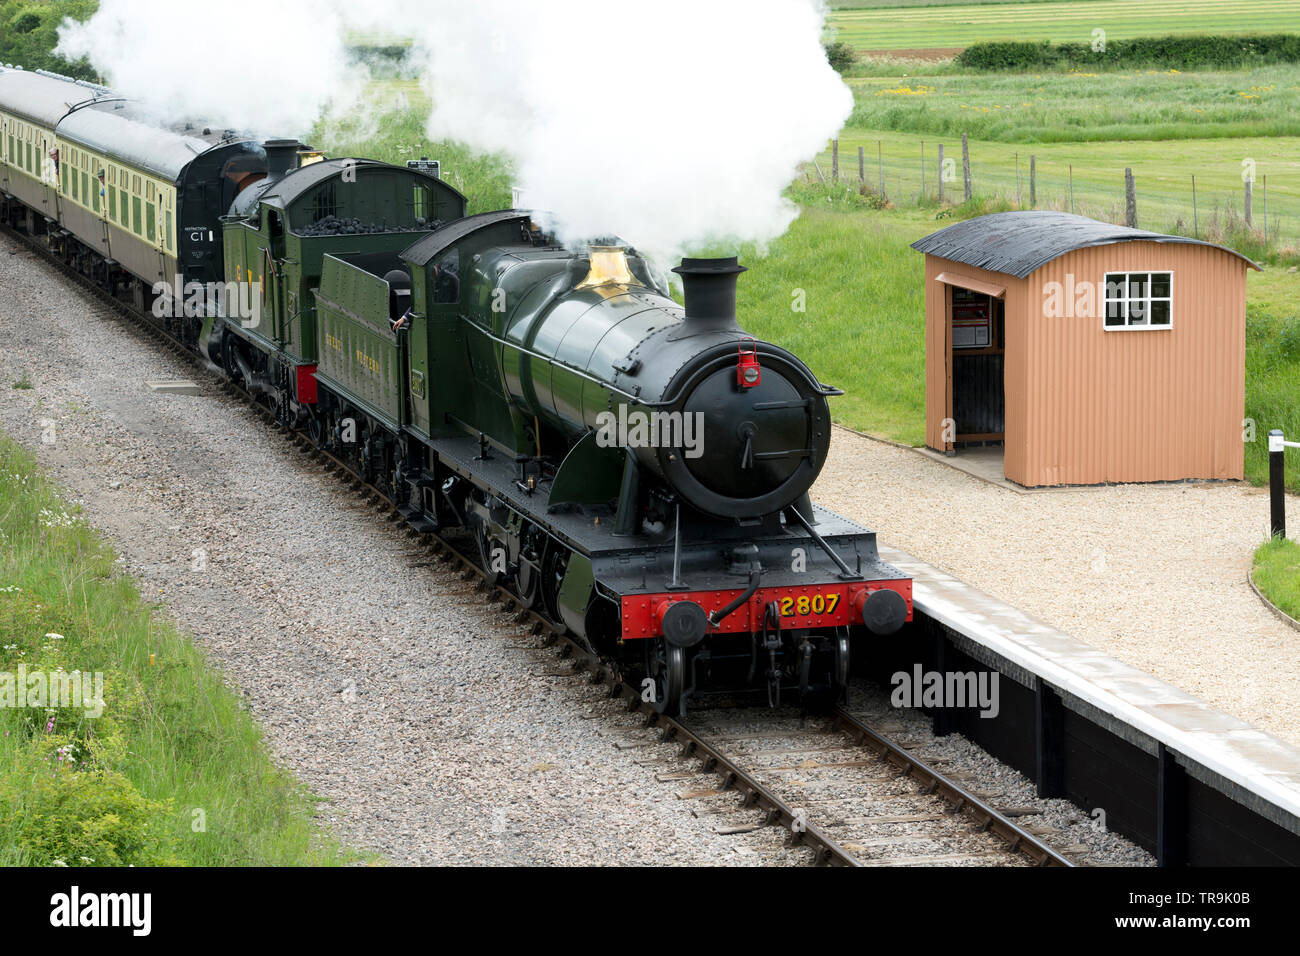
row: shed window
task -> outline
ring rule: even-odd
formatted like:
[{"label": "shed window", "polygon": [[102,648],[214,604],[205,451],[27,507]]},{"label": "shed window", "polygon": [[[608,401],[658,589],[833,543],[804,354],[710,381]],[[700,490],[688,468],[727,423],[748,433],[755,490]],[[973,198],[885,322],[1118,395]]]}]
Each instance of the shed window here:
[{"label": "shed window", "polygon": [[1142,328],[1170,328],[1172,323],[1172,272],[1141,272],[1137,273],[1106,273],[1105,278],[1105,327],[1112,330]]}]

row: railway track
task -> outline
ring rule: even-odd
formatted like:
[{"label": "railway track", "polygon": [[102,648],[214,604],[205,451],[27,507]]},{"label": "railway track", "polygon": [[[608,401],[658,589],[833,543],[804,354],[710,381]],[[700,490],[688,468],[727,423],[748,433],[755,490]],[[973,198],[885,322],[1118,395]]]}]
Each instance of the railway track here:
[{"label": "railway track", "polygon": [[434,556],[481,597],[539,640],[538,648],[551,649],[563,668],[556,675],[582,677],[601,686],[639,720],[636,729],[614,731],[627,746],[666,744],[673,746],[672,770],[657,775],[662,782],[693,782],[677,795],[696,804],[695,815],[716,818],[719,833],[742,833],[773,826],[785,827],[793,844],[807,848],[814,864],[842,866],[972,864],[1074,866],[1071,861],[986,801],[840,706],[825,716],[755,714],[744,710],[700,711],[684,722],[659,714],[607,666],[501,587],[490,586],[481,568],[451,539],[412,530],[383,494],[357,476],[344,462],[278,423],[270,409],[216,371],[156,322],[64,262],[37,238],[0,223],[0,231],[27,247],[107,308],[95,316],[116,319],[176,355],[226,395],[237,398],[289,444],[346,484],[356,497],[387,521],[428,546]]}]

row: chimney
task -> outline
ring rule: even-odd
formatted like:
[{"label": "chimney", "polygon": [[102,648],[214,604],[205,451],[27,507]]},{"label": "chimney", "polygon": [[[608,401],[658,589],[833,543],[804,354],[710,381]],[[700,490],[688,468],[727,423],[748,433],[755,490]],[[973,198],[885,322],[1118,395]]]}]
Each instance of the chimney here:
[{"label": "chimney", "polygon": [[268,170],[267,179],[276,179],[281,177],[297,167],[297,154],[302,145],[298,140],[278,139],[266,141],[263,145],[267,160]]},{"label": "chimney", "polygon": [[681,265],[671,270],[682,277],[684,291],[686,321],[696,326],[723,329],[736,327],[736,289],[738,276],[747,269],[739,265],[737,257],[683,258]]}]

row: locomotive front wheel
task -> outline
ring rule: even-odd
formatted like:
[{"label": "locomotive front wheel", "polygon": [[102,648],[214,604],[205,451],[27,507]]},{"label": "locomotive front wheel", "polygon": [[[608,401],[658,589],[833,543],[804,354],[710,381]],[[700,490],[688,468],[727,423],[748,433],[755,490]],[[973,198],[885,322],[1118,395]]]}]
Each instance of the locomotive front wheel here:
[{"label": "locomotive front wheel", "polygon": [[848,689],[851,660],[849,638],[847,634],[837,634],[831,641],[832,657],[832,679],[836,699],[844,699]]},{"label": "locomotive front wheel", "polygon": [[685,685],[686,657],[685,649],[668,643],[663,637],[656,639],[654,649],[650,653],[649,677],[654,683],[652,705],[657,713],[679,716]]}]

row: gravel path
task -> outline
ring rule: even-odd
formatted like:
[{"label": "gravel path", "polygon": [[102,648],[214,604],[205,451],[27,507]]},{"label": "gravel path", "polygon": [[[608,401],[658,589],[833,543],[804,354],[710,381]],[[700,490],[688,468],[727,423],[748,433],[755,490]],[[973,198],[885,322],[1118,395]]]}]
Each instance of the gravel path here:
[{"label": "gravel path", "polygon": [[[1253,551],[1269,535],[1267,490],[1236,484],[1130,485],[1024,494],[990,484],[907,450],[836,428],[829,461],[813,493],[816,500],[876,530],[881,539],[1101,649],[1297,746],[1300,738],[1300,633],[1282,623],[1261,603],[1246,581]],[[1300,517],[1300,498],[1289,497],[1289,513]]]}]

